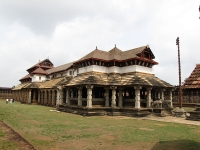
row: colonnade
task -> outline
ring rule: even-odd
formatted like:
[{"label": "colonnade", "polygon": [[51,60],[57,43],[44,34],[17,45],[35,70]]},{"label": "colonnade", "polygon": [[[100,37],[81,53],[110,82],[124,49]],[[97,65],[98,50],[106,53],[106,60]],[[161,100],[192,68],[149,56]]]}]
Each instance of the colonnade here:
[{"label": "colonnade", "polygon": [[145,107],[150,108],[153,100],[162,100],[162,101],[166,100],[171,101],[172,106],[172,90],[170,89],[167,90],[150,87],[143,87],[139,85],[130,87],[114,86],[102,86],[100,87],[92,85],[86,85],[84,86],[75,86],[71,87],[59,86],[53,89],[29,89],[13,90],[13,98],[18,101],[26,103],[35,103],[43,105],[51,106],[55,106],[65,104],[69,106],[73,105],[77,106],[82,107],[92,108],[97,101],[105,107],[123,107],[129,103],[136,108],[141,108],[141,103],[145,103]]},{"label": "colonnade", "polygon": [[1,88],[3,89],[0,88],[0,97],[1,99],[12,98],[12,90],[10,89],[5,89]]},{"label": "colonnade", "polygon": [[[141,108],[141,100],[144,101],[145,99],[146,103],[146,107],[149,108],[153,106],[151,104],[153,100],[163,100],[161,101],[167,100],[171,102],[171,107],[172,105],[172,89],[164,90],[166,89],[153,89],[152,87],[148,87],[144,88],[143,87],[138,85],[139,86],[133,86],[134,91],[131,91],[135,94],[134,95],[131,99],[133,100],[131,101],[135,103],[135,108]],[[111,86],[107,86],[105,87],[101,87],[105,90],[104,91],[101,95],[103,95],[102,99],[104,100],[104,107],[123,107],[125,96],[127,93],[126,89],[123,87]],[[77,101],[78,101],[77,106],[83,106],[83,100],[85,100],[86,99],[82,97],[83,93],[83,90],[84,86],[77,86],[76,89],[78,90],[73,90],[76,88],[72,87],[68,87],[64,88],[66,91],[66,102],[65,104],[69,106],[71,105],[71,100],[74,99],[74,92],[78,94],[75,96]],[[86,100],[87,102],[86,107],[88,108],[92,108],[93,106],[93,100],[97,99],[92,95],[96,95],[96,94],[92,92],[100,92],[94,90],[95,86],[93,85],[86,85],[85,87],[87,90],[87,95]],[[63,102],[59,102],[59,104],[63,104]],[[146,98],[141,99],[142,96]],[[111,101],[111,105],[110,103]],[[117,104],[118,102],[118,106]]]}]

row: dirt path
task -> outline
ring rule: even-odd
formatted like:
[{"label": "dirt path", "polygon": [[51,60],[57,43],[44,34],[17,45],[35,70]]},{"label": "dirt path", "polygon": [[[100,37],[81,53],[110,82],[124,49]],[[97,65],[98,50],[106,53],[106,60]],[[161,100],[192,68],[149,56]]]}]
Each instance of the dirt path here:
[{"label": "dirt path", "polygon": [[36,150],[31,144],[22,137],[16,132],[6,124],[2,121],[0,121],[0,129],[4,134],[5,135],[4,138],[5,140],[10,141],[10,142],[15,144],[16,146],[17,144],[16,150],[18,149],[19,150]]},{"label": "dirt path", "polygon": [[147,117],[142,117],[139,119],[153,120],[158,121],[169,122],[178,123],[185,124],[196,125],[200,125],[200,121],[198,121],[186,120],[185,118],[170,116],[163,117],[153,116],[149,116]]}]

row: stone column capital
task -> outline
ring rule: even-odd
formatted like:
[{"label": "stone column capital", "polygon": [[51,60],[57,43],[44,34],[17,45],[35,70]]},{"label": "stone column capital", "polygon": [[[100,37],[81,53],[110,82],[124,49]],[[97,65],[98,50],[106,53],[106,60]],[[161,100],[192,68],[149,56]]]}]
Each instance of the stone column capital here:
[{"label": "stone column capital", "polygon": [[63,88],[63,86],[58,86],[57,88],[58,90],[62,90]]},{"label": "stone column capital", "polygon": [[93,85],[89,85],[91,84],[87,85],[86,86],[87,89],[92,89],[93,87]]},{"label": "stone column capital", "polygon": [[110,89],[115,90],[113,89],[117,89],[117,86],[110,86]]},{"label": "stone column capital", "polygon": [[143,88],[139,85],[135,86],[134,87],[135,90],[139,90]]}]

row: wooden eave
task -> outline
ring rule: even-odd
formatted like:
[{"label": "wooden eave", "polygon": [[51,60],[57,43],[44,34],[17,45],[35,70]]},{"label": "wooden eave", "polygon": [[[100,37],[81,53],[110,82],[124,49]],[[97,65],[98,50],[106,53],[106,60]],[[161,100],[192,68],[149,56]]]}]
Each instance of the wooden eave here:
[{"label": "wooden eave", "polygon": [[155,65],[156,65],[159,63],[155,61],[154,60],[141,57],[134,57],[136,58],[132,58],[124,60],[119,60],[115,59],[109,60],[104,60],[96,58],[91,58],[79,61],[74,63],[74,65],[78,64],[79,63],[88,62],[86,61],[96,60],[104,62],[109,62],[107,63],[114,62],[124,62],[134,60],[140,60],[151,63]]}]

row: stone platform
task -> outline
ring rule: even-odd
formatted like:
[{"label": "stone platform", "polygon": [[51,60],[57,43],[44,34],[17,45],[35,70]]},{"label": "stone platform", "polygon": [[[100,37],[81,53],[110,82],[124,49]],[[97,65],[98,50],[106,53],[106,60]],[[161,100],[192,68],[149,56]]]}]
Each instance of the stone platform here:
[{"label": "stone platform", "polygon": [[195,111],[190,111],[187,113],[191,114],[185,118],[188,120],[200,121],[200,104],[195,104],[195,109],[196,107]]},{"label": "stone platform", "polygon": [[141,109],[124,107],[123,108],[115,107],[116,108],[106,107],[95,107],[89,108],[85,107],[71,106],[59,105],[57,108],[58,112],[59,111],[76,114],[84,116],[105,116],[103,115],[112,116],[121,116],[138,117],[144,117],[153,114],[159,116],[163,116],[163,113],[164,109],[162,108],[139,108]]}]

